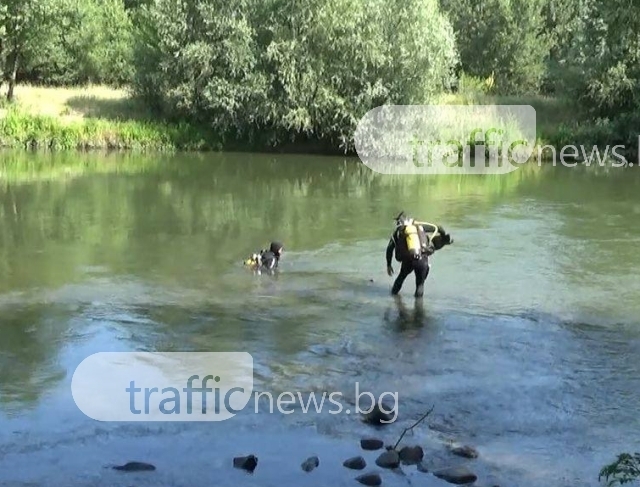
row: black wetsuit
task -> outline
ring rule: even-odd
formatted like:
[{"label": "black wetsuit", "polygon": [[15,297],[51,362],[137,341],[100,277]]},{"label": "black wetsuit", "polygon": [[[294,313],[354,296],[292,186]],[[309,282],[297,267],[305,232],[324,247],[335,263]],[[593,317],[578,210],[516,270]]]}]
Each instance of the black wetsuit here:
[{"label": "black wetsuit", "polygon": [[[416,286],[415,297],[422,297],[424,293],[424,284],[428,276],[430,270],[429,257],[436,251],[441,249],[445,246],[454,243],[451,237],[442,226],[421,222],[414,222],[414,224],[421,226],[426,234],[432,234],[428,241],[426,249],[419,258],[413,258],[408,256],[401,259],[401,268],[397,277],[392,287],[392,294],[398,294],[406,278],[413,272],[415,273]],[[394,250],[396,250],[396,255],[402,254],[402,251],[398,252],[398,242],[403,249],[400,232],[402,227],[398,227],[393,233],[388,244],[386,251],[387,268],[391,266]]]},{"label": "black wetsuit", "polygon": [[279,258],[277,254],[269,250],[264,250],[260,252],[261,260],[261,270],[275,270],[278,266]]},{"label": "black wetsuit", "polygon": [[257,272],[266,271],[270,273],[274,273],[278,267],[282,250],[282,244],[279,242],[271,242],[269,250],[263,249],[252,257],[249,262],[253,262],[254,268]]},{"label": "black wetsuit", "polygon": [[[415,280],[416,288],[414,297],[422,297],[424,293],[424,284],[428,276],[430,268],[429,261],[429,256],[435,251],[433,246],[430,242],[426,251],[418,258],[406,257],[401,260],[401,267],[398,275],[392,287],[392,294],[397,295],[401,289],[406,278],[413,272],[415,273]],[[400,228],[395,230],[390,239],[386,251],[386,257],[387,267],[391,266],[394,251],[397,247],[398,242],[401,237],[400,233]]]}]

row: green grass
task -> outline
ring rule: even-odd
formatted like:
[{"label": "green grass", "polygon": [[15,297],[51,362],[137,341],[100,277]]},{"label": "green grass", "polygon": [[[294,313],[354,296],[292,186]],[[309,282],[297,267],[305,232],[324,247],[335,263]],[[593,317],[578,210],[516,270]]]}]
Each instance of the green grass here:
[{"label": "green grass", "polygon": [[156,119],[136,100],[130,97],[126,91],[99,86],[72,88],[50,88],[19,86],[16,91],[16,102],[5,106],[0,112],[0,146],[6,148],[44,149],[51,150],[90,150],[94,149],[148,151],[172,151],[176,150],[199,151],[219,149],[215,135],[202,128],[185,123],[175,124]]},{"label": "green grass", "polygon": [[204,131],[187,124],[171,124],[159,121],[141,120],[108,120],[96,118],[69,120],[49,115],[32,114],[16,107],[10,107],[0,121],[0,146],[12,148],[62,150],[63,149],[77,149],[82,150],[101,149],[152,150],[156,151],[179,150],[209,150],[217,148]]},{"label": "green grass", "polygon": [[0,120],[0,146],[7,148],[62,150],[76,149],[81,150],[102,149],[111,150],[118,149],[142,151],[148,150],[159,151],[184,150],[192,151],[199,150],[210,150],[218,148],[205,131],[188,124],[171,124],[160,121],[142,120],[112,120],[97,118],[66,120],[55,116],[30,113],[17,107],[10,107]]}]

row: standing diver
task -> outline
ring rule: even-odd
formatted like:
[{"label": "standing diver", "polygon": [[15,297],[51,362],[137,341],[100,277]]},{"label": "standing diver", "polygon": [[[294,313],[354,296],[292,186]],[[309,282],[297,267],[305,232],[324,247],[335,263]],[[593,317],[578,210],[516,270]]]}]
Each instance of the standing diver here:
[{"label": "standing diver", "polygon": [[268,271],[270,274],[275,272],[277,268],[284,249],[282,244],[279,242],[271,242],[269,250],[263,249],[256,253],[252,254],[249,258],[245,260],[244,264],[250,267],[260,275],[262,271]]},{"label": "standing diver", "polygon": [[395,219],[396,227],[389,241],[386,251],[387,273],[391,277],[394,272],[391,262],[394,251],[396,260],[401,263],[401,269],[392,287],[392,295],[398,294],[406,278],[411,272],[415,272],[416,285],[415,298],[422,298],[424,293],[424,284],[430,271],[429,256],[446,245],[452,244],[453,240],[443,227],[425,222],[418,222],[401,212]]}]

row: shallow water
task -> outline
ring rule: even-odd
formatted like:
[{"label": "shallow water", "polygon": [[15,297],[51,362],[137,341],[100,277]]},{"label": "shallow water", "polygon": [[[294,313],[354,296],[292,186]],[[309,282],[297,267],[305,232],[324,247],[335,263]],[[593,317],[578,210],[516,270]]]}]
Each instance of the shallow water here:
[{"label": "shallow water", "polygon": [[[1,154],[0,189],[0,485],[319,485],[354,485],[355,473],[340,466],[345,458],[359,454],[358,439],[376,433],[389,442],[433,405],[434,413],[406,441],[423,445],[433,468],[463,463],[479,474],[478,485],[540,486],[597,485],[598,470],[621,451],[633,450],[640,430],[639,407],[640,379],[640,253],[639,172],[630,170],[601,174],[579,168],[526,168],[503,176],[391,177],[374,174],[357,161],[299,156],[216,155],[172,157]],[[76,366],[93,352],[126,351],[247,351],[253,355],[255,390],[278,392],[340,391],[351,405],[355,387],[378,394],[397,390],[400,400],[398,422],[378,432],[361,423],[357,415],[255,413],[252,405],[232,420],[214,423],[105,423],[88,419],[74,404],[69,385]],[[388,296],[392,280],[385,274],[384,251],[394,217],[400,209],[446,227],[456,242],[435,255],[423,305],[415,307],[412,277],[407,278],[400,301]],[[284,241],[286,250],[278,277],[254,276],[242,269],[241,260],[273,239]],[[448,485],[414,469],[406,469],[408,477],[385,471],[383,485]],[[122,474],[105,467],[130,460],[149,461],[159,468],[154,473]],[[450,441],[473,444],[481,458],[467,461],[448,455],[444,445]],[[252,476],[230,467],[232,456],[258,454],[260,466]],[[300,462],[317,453],[321,467],[308,475],[300,470]],[[365,456],[372,467],[376,453]]]}]

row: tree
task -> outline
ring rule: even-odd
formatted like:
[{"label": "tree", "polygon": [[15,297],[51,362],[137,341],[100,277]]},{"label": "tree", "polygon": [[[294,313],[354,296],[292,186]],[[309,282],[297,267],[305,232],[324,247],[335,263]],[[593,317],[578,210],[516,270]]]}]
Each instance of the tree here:
[{"label": "tree", "polygon": [[595,107],[594,113],[602,116],[615,115],[619,113],[635,111],[640,105],[640,39],[637,34],[640,29],[640,6],[635,2],[622,5],[618,2],[603,0],[590,0],[586,7],[585,18],[585,34],[581,49],[581,64],[584,74],[584,81],[581,99],[584,103]]},{"label": "tree", "polygon": [[37,49],[29,53],[21,74],[23,79],[50,85],[82,84],[90,82],[120,85],[130,82],[132,74],[132,25],[122,0],[56,0],[58,16],[48,30],[48,34],[39,45]]},{"label": "tree", "polygon": [[13,101],[18,69],[27,52],[36,50],[38,45],[46,38],[48,31],[57,15],[56,4],[54,0],[4,0],[4,7],[0,13],[0,30],[2,34],[0,54],[2,55],[3,75],[3,80],[8,82],[7,100]]},{"label": "tree", "polygon": [[545,29],[550,37],[550,49],[543,89],[547,93],[572,96],[577,88],[583,84],[583,71],[579,65],[584,39],[587,0],[549,0],[544,7],[544,14],[546,25]]},{"label": "tree", "polygon": [[139,8],[136,15],[136,92],[167,113],[179,114],[209,126],[231,139],[273,146],[311,142],[348,151],[352,148],[351,136],[358,121],[369,109],[384,103],[422,103],[446,85],[456,58],[452,27],[440,11],[436,0],[385,1],[381,0],[312,0],[304,3],[299,0],[158,0],[153,4]]},{"label": "tree", "polygon": [[154,108],[169,116],[188,117],[198,122],[204,123],[221,132],[232,128],[239,129],[244,117],[250,117],[265,89],[256,70],[257,56],[253,30],[247,15],[247,1],[230,2],[223,0],[200,1],[196,0],[158,0],[154,4],[142,6],[136,14],[135,72],[134,90]]},{"label": "tree", "polygon": [[551,37],[545,29],[545,20],[543,13],[547,0],[489,0],[481,2],[474,0],[441,0],[442,7],[450,17],[454,27],[460,54],[462,71],[471,76],[483,78],[494,77],[496,92],[503,94],[526,94],[538,92],[546,71],[546,62],[551,44]]}]

